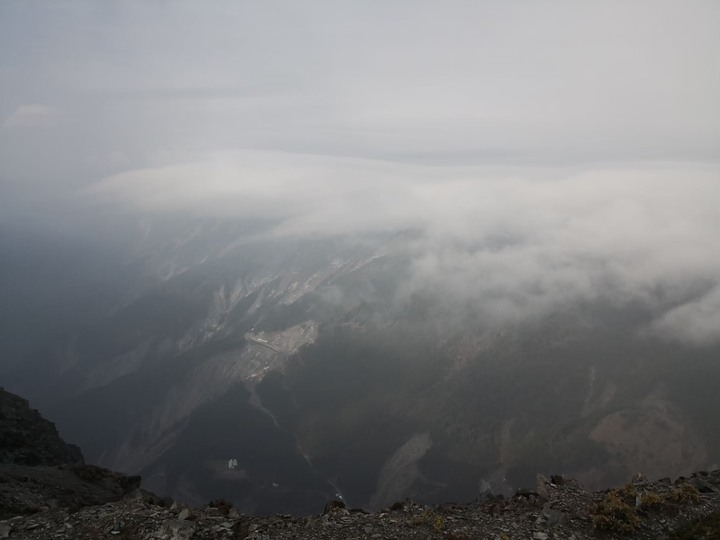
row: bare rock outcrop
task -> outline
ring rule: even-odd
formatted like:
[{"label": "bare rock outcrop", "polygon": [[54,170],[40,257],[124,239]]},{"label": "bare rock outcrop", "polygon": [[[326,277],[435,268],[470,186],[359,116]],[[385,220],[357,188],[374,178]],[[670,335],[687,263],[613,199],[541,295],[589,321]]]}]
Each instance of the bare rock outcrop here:
[{"label": "bare rock outcrop", "polygon": [[28,401],[7,391],[0,387],[0,464],[14,464],[32,466],[41,465],[50,466],[68,464],[80,464],[84,462],[82,454],[78,447],[67,443],[61,439],[54,424],[42,417],[38,411],[30,408]]},{"label": "bare rock outcrop", "polygon": [[38,411],[31,408],[26,400],[0,388],[0,519],[30,514],[61,507],[72,509],[114,501],[139,488],[141,479],[85,464],[81,451],[77,446],[65,443],[60,437],[54,425],[42,417]]},{"label": "bare rock outcrop", "polygon": [[[720,538],[720,470],[696,473],[686,479],[649,481],[640,474],[622,487],[591,493],[576,480],[566,475],[538,476],[535,488],[519,490],[511,497],[487,495],[467,504],[424,505],[407,499],[376,512],[348,508],[340,501],[330,501],[321,514],[301,517],[286,515],[244,516],[227,501],[217,499],[201,508],[190,508],[139,489],[140,477],[130,477],[78,462],[74,448],[61,442],[53,426],[28,407],[26,402],[3,391],[3,421],[16,424],[0,428],[14,437],[3,448],[4,456],[39,456],[55,464],[0,463],[0,539],[81,539],[118,538],[136,540],[246,539],[251,540],[411,539],[476,540],[581,540],[618,538],[679,540]],[[41,433],[35,434],[22,422],[33,422]],[[402,471],[407,460],[396,458]]]}]

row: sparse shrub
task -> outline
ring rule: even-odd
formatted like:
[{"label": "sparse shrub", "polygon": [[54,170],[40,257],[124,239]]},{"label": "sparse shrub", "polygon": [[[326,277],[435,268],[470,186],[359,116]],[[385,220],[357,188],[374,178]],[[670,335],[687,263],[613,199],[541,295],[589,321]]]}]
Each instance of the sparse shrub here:
[{"label": "sparse shrub", "polygon": [[696,503],[700,501],[701,497],[699,491],[692,484],[682,484],[682,485],[672,490],[668,497],[670,501],[681,504],[686,503]]},{"label": "sparse shrub", "polygon": [[691,484],[683,484],[665,493],[650,492],[638,493],[637,487],[632,484],[628,484],[620,488],[608,491],[602,501],[596,504],[591,519],[595,529],[624,534],[630,534],[642,523],[637,509],[639,508],[645,511],[656,510],[671,511],[678,508],[679,504],[695,503],[701,500],[700,492]]},{"label": "sparse shrub", "polygon": [[429,526],[439,532],[443,530],[445,526],[445,519],[442,515],[430,510],[426,510],[421,514],[413,517],[410,521],[411,524],[416,526],[423,525]]},{"label": "sparse shrub", "polygon": [[622,487],[614,490],[622,499],[631,504],[634,504],[635,498],[637,497],[638,493],[636,486],[631,483],[625,485]]},{"label": "sparse shrub", "polygon": [[656,510],[661,509],[665,506],[666,502],[664,498],[655,492],[648,492],[642,494],[640,500],[641,508],[644,510]]},{"label": "sparse shrub", "polygon": [[596,529],[624,534],[631,534],[640,524],[640,520],[635,507],[635,500],[637,492],[634,486],[627,485],[622,488],[614,490],[608,491],[602,501],[596,504],[594,511],[591,517],[593,525]]}]

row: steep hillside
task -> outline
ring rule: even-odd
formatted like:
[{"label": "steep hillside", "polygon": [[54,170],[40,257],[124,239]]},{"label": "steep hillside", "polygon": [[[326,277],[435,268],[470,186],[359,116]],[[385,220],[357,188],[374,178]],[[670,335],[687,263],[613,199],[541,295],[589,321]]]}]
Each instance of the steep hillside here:
[{"label": "steep hillside", "polygon": [[28,401],[7,391],[0,387],[0,464],[41,465],[83,464],[83,455],[77,446],[67,444],[60,437],[54,425],[40,415],[38,411],[30,408]]},{"label": "steep hillside", "polygon": [[712,383],[720,378],[717,346],[690,346],[669,342],[647,331],[655,309],[639,302],[573,301],[541,315],[497,321],[472,301],[449,300],[445,288],[422,288],[413,283],[417,235],[414,231],[360,238],[277,239],[223,223],[202,222],[172,231],[144,224],[141,239],[125,252],[124,285],[110,284],[115,300],[102,312],[51,337],[45,335],[6,376],[9,385],[31,396],[85,452],[90,462],[143,477],[146,488],[196,505],[219,495],[232,500],[243,513],[307,513],[327,498],[340,496],[351,505],[375,508],[409,496],[428,503],[450,500],[469,500],[488,490],[506,494],[533,481],[537,472],[558,469],[573,474],[593,490],[617,485],[640,470],[654,477],[687,474],[720,462],[720,401]]},{"label": "steep hillside", "polygon": [[[620,489],[591,493],[570,476],[537,477],[534,489],[520,489],[510,498],[486,494],[469,504],[448,503],[430,506],[408,500],[394,503],[375,513],[349,508],[337,497],[326,504],[322,515],[317,515],[318,506],[297,519],[287,515],[248,517],[222,497],[195,508],[138,489],[139,478],[127,477],[101,468],[64,462],[83,459],[76,447],[66,444],[57,434],[55,427],[19,397],[0,389],[1,433],[43,433],[23,439],[12,437],[1,440],[6,462],[0,465],[0,538],[37,539],[53,538],[94,539],[108,536],[139,540],[226,538],[244,539],[277,538],[299,539],[380,538],[466,539],[477,538],[531,538],[535,540],[558,538],[593,539],[617,534],[652,540],[661,535],[671,539],[716,538],[720,501],[720,471],[703,472],[671,482],[668,478],[651,483],[639,475]],[[384,483],[376,497],[391,500],[411,484],[417,471],[415,464],[431,446],[430,437],[426,434],[408,440],[383,468],[379,479]],[[55,464],[22,465],[9,460],[13,455],[23,462],[31,453]],[[183,441],[194,445],[199,441]]]},{"label": "steep hillside", "polygon": [[[27,401],[0,388],[0,490],[0,519],[39,512],[60,506],[75,509],[117,500],[140,486],[140,478],[127,476],[97,467],[83,464],[83,457],[78,447],[66,443],[61,439],[52,423],[42,417],[37,410],[31,409]],[[4,536],[0,537],[5,538],[9,529],[6,525]],[[0,533],[4,532],[0,525]]]}]

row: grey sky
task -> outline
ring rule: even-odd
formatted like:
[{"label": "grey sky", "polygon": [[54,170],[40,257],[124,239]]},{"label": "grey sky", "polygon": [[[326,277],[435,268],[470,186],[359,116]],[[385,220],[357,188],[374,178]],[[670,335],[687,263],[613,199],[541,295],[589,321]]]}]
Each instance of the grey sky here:
[{"label": "grey sky", "polygon": [[[351,233],[413,226],[426,229],[426,243],[417,260],[417,280],[426,284],[451,275],[458,287],[487,295],[477,276],[493,274],[484,287],[507,292],[497,310],[530,309],[527,295],[515,301],[509,291],[541,291],[530,299],[542,307],[567,295],[592,299],[610,278],[618,294],[628,291],[639,298],[660,284],[688,300],[658,320],[657,328],[697,343],[719,338],[720,236],[720,8],[719,2],[650,2],[434,2],[412,1],[374,2],[46,2],[2,1],[0,8],[0,210],[21,213],[25,207],[53,208],[64,199],[102,201],[147,212],[181,209],[201,214],[250,217],[271,213],[280,223],[274,234]],[[517,239],[513,248],[495,254],[469,247],[498,236]],[[698,313],[710,313],[719,324],[694,325]],[[700,282],[707,297],[687,292]]]},{"label": "grey sky", "polygon": [[3,177],[42,175],[54,160],[67,175],[91,180],[109,170],[130,169],[162,160],[168,154],[251,147],[359,157],[451,162],[548,162],[626,160],[716,160],[720,139],[720,8],[717,2],[269,2],[6,2],[0,3],[0,55]]}]

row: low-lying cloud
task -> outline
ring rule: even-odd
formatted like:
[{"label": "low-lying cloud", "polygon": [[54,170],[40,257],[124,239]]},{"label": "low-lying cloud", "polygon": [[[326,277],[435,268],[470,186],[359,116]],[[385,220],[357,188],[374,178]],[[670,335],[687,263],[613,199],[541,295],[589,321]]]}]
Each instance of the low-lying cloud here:
[{"label": "low-lying cloud", "polygon": [[716,284],[709,292],[694,300],[684,303],[677,307],[670,310],[656,320],[652,326],[652,330],[665,337],[697,345],[704,345],[718,342],[720,338],[720,287]]},{"label": "low-lying cloud", "polygon": [[483,167],[426,166],[369,160],[271,152],[244,151],[211,154],[188,163],[138,170],[110,177],[82,193],[87,202],[109,204],[144,213],[180,212],[200,216],[271,220],[275,224],[266,233],[268,237],[319,237],[327,235],[353,235],[411,229],[423,232],[413,251],[412,277],[406,288],[442,291],[449,301],[473,301],[496,320],[515,320],[522,316],[542,314],[577,301],[640,302],[661,311],[651,330],[674,339],[701,345],[720,340],[717,293],[720,282],[720,170],[717,166],[670,163],[624,164],[599,168]]},{"label": "low-lying cloud", "polygon": [[24,2],[0,2],[0,123],[0,218],[5,222],[45,221],[54,227],[70,193],[77,193],[92,217],[97,205],[148,214],[179,213],[269,223],[268,237],[351,235],[412,229],[423,233],[415,248],[408,289],[439,290],[452,302],[471,301],[501,320],[546,311],[579,299],[647,303],[659,314],[652,331],[696,344],[719,340],[713,321],[720,270],[719,188],[720,106],[718,2],[677,3],[673,1],[513,3],[503,2],[339,2],[323,0],[287,4],[220,1],[209,3],[78,3],[48,6]]}]

